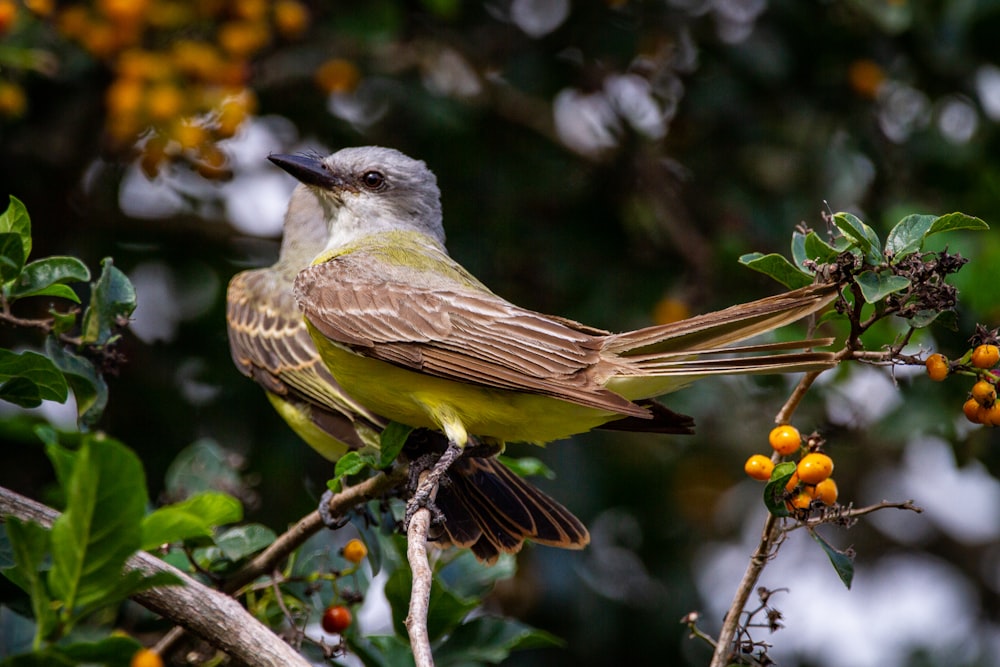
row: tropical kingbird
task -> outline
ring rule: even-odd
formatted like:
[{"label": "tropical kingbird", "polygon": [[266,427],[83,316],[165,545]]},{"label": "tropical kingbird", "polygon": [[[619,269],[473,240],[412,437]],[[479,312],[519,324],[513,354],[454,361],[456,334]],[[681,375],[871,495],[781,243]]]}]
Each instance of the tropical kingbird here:
[{"label": "tropical kingbird", "polygon": [[[328,232],[320,197],[301,185],[287,213],[279,259],[271,267],[240,272],[231,280],[227,294],[227,321],[232,358],[239,370],[263,387],[270,402],[298,435],[322,455],[333,462],[348,451],[367,446],[378,446],[379,434],[387,421],[345,394],[320,359],[292,293],[293,279],[326,245]],[[449,470],[435,501],[444,518],[441,537],[459,546],[470,548],[479,558],[492,563],[501,552],[518,552],[525,539],[562,548],[583,548],[590,538],[582,523],[563,506],[514,473],[495,458],[464,457]],[[415,432],[405,451],[414,458],[428,449],[443,449],[447,444],[439,433]]]},{"label": "tropical kingbird", "polygon": [[[322,219],[330,231],[324,251],[295,278],[294,293],[325,364],[346,392],[369,409],[400,423],[443,431],[453,446],[463,447],[470,436],[542,444],[623,419],[639,430],[646,419],[651,431],[683,427],[681,417],[647,401],[709,375],[822,370],[835,364],[832,352],[787,352],[826,343],[830,340],[722,348],[812,314],[837,297],[836,285],[815,285],[678,322],[617,334],[522,308],[496,295],[449,256],[446,250],[439,191],[434,174],[421,162],[389,148],[346,148],[327,157],[273,154],[269,159],[305,184],[293,193],[289,215]],[[763,354],[733,356],[732,352]]]}]

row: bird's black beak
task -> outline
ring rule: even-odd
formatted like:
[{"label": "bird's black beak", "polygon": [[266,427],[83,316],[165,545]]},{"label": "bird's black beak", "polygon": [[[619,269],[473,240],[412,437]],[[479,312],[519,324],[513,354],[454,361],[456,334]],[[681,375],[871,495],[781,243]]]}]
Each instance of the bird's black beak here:
[{"label": "bird's black beak", "polygon": [[333,189],[344,185],[344,180],[330,170],[320,158],[306,155],[276,154],[270,154],[268,159],[304,184],[327,189]]}]

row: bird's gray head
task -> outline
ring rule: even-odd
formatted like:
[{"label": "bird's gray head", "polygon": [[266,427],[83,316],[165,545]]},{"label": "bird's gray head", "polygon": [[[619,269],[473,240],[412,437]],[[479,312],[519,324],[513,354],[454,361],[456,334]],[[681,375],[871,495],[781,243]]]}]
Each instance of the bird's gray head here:
[{"label": "bird's gray head", "polygon": [[270,155],[269,159],[304,184],[293,193],[290,211],[296,207],[296,198],[318,196],[330,227],[331,246],[345,244],[356,238],[379,231],[412,230],[427,234],[443,245],[444,237],[439,189],[434,175],[422,161],[415,160],[394,149],[370,146],[343,149],[325,158],[313,155]]}]

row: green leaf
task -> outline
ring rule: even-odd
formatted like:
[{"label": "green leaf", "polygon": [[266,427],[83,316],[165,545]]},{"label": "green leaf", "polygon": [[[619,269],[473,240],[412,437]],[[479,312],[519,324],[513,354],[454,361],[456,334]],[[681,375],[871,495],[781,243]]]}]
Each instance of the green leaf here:
[{"label": "green leaf", "polygon": [[[446,587],[438,577],[433,577],[428,610],[427,626],[428,634],[431,641],[435,641],[459,625],[471,611],[478,606],[478,600],[470,598],[462,598]],[[402,637],[406,633],[403,622],[408,612],[408,604],[412,580],[412,575],[408,567],[399,567],[390,576],[386,583],[385,593],[392,609],[394,627]]]},{"label": "green leaf", "polygon": [[177,575],[171,572],[160,572],[147,576],[136,570],[130,570],[122,575],[120,579],[99,598],[95,598],[88,604],[80,607],[77,612],[80,617],[88,615],[103,608],[112,608],[117,606],[133,595],[152,588],[170,585],[178,585],[183,583]]},{"label": "green leaf", "polygon": [[509,468],[521,477],[540,476],[546,479],[555,479],[556,475],[554,471],[538,458],[532,457],[519,457],[497,456],[498,460]]},{"label": "green leaf", "polygon": [[813,282],[813,277],[799,269],[783,256],[775,253],[764,255],[760,253],[749,253],[740,257],[739,262],[776,280],[791,289],[803,287]]},{"label": "green leaf", "polygon": [[234,467],[233,456],[213,440],[204,437],[194,442],[182,450],[170,465],[165,476],[165,485],[168,496],[172,498],[187,498],[196,493],[218,489],[240,489],[245,486]]},{"label": "green leaf", "polygon": [[789,516],[789,512],[785,504],[784,498],[786,491],[785,487],[796,470],[796,463],[789,461],[777,464],[774,468],[770,479],[764,488],[764,501],[769,513],[779,517]]},{"label": "green leaf", "polygon": [[927,236],[943,232],[958,230],[972,230],[976,231],[989,229],[989,225],[979,218],[958,212],[943,215],[936,218],[927,233]]},{"label": "green leaf", "polygon": [[11,196],[8,208],[0,216],[0,233],[14,233],[20,238],[23,254],[19,264],[23,265],[32,250],[31,225],[30,218],[24,204],[15,197]]},{"label": "green leaf", "polygon": [[435,664],[439,667],[456,667],[472,664],[498,664],[507,658],[511,652],[517,650],[558,647],[564,645],[562,641],[550,633],[528,626],[515,620],[488,616],[479,616],[457,627],[454,631],[435,653]]},{"label": "green leaf", "polygon": [[268,547],[276,538],[274,531],[260,524],[247,524],[227,530],[216,538],[215,542],[225,557],[234,562],[252,555]]},{"label": "green leaf", "polygon": [[77,312],[61,312],[57,311],[53,308],[47,312],[52,318],[52,324],[51,335],[56,336],[66,333],[73,329],[77,320]]},{"label": "green leaf", "polygon": [[18,278],[11,287],[9,296],[13,299],[31,296],[56,296],[69,299],[80,304],[79,296],[63,283],[90,281],[90,272],[84,263],[75,257],[55,256],[35,261],[26,265]]},{"label": "green leaf", "polygon": [[108,388],[106,382],[90,360],[74,353],[66,348],[50,335],[45,341],[45,351],[62,373],[73,392],[76,400],[78,418],[83,425],[91,426],[99,420],[107,404],[108,396]]},{"label": "green leaf", "polygon": [[913,214],[905,217],[898,222],[889,233],[886,240],[885,254],[891,261],[895,262],[911,253],[919,251],[923,247],[923,242],[935,219],[933,215],[923,215]]},{"label": "green leaf", "polygon": [[12,550],[15,567],[1,571],[5,576],[28,593],[30,597],[32,610],[36,624],[35,647],[39,645],[41,640],[48,637],[57,626],[57,619],[51,602],[51,598],[42,576],[43,565],[50,549],[51,541],[50,531],[35,522],[24,522],[15,517],[8,517],[5,526]]},{"label": "green leaf", "polygon": [[50,650],[63,656],[72,661],[73,664],[98,664],[110,667],[126,667],[130,664],[132,656],[141,648],[141,644],[132,637],[124,636],[109,636],[98,641],[90,642],[79,642],[71,644],[65,644],[51,647]]},{"label": "green leaf", "polygon": [[142,519],[142,549],[147,550],[153,549],[163,544],[178,542],[199,537],[212,537],[215,527],[240,521],[243,515],[241,502],[230,495],[218,492],[202,492],[178,503],[159,508]]},{"label": "green leaf", "polygon": [[348,646],[352,653],[359,658],[366,667],[408,667],[414,665],[413,653],[409,643],[394,635],[371,635],[359,638],[355,633],[349,633],[345,638]]},{"label": "green leaf", "polygon": [[336,478],[341,478],[362,472],[361,471],[368,465],[357,451],[351,451],[344,455],[337,461],[334,474]]},{"label": "green leaf", "polygon": [[24,252],[21,238],[18,234],[9,232],[5,233],[0,233],[0,282],[7,283],[15,279],[20,275],[24,265]]},{"label": "green leaf", "polygon": [[820,545],[827,555],[837,574],[848,589],[851,588],[854,573],[853,558],[853,554],[842,552],[835,549],[828,543],[814,530],[810,529],[810,534]]},{"label": "green leaf", "polygon": [[833,215],[833,221],[839,230],[858,247],[869,262],[878,265],[882,260],[882,252],[879,238],[873,229],[852,214],[844,212],[840,212]]},{"label": "green leaf", "polygon": [[141,463],[136,454],[117,441],[98,435],[86,434],[73,462],[73,468],[65,488],[66,510],[52,525],[53,564],[48,577],[49,588],[54,598],[64,601],[67,613],[72,613],[77,606],[85,607],[104,597],[120,580],[124,563],[141,545],[140,525],[147,502],[145,477]]},{"label": "green leaf", "polygon": [[[38,353],[26,351],[19,354],[5,349],[0,349],[0,382],[4,382],[0,389],[0,397],[23,407],[35,407],[43,400],[50,400],[63,403],[68,396],[68,387],[64,376],[50,359]],[[20,380],[11,384],[14,379]]]},{"label": "green leaf", "polygon": [[798,231],[792,233],[791,248],[791,254],[793,263],[802,270],[805,270],[804,263],[806,259],[808,259],[805,248],[805,235]]},{"label": "green leaf", "polygon": [[843,249],[839,249],[829,244],[825,241],[815,232],[811,232],[804,238],[804,250],[807,258],[813,260],[818,263],[829,263],[834,261]]},{"label": "green leaf", "polygon": [[86,344],[104,345],[111,339],[117,326],[123,324],[135,309],[136,303],[135,290],[128,278],[120,270],[113,266],[111,258],[105,258],[102,262],[102,273],[98,280],[92,284],[91,301],[83,316],[81,339]]},{"label": "green leaf", "polygon": [[957,313],[953,310],[946,311],[926,310],[920,310],[913,316],[904,320],[915,329],[924,328],[936,322],[938,326],[946,328],[952,331],[958,331]]},{"label": "green leaf", "polygon": [[395,422],[390,422],[381,433],[380,440],[380,449],[381,455],[377,466],[380,470],[389,467],[393,463],[405,444],[413,428],[409,426]]},{"label": "green leaf", "polygon": [[865,271],[856,276],[855,280],[860,287],[864,298],[867,303],[873,304],[882,300],[891,294],[906,289],[910,284],[910,280],[902,276],[894,275],[890,273],[876,273],[872,271]]}]

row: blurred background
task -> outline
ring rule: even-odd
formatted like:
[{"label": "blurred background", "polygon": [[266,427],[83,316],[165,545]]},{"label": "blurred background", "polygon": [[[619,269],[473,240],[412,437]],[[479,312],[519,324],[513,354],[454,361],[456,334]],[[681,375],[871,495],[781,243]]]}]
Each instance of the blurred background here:
[{"label": "blurred background", "polygon": [[[823,231],[822,211],[852,210],[883,234],[904,214],[961,212],[1000,222],[1000,4],[986,0],[607,0],[587,3],[564,0],[427,0],[332,3],[304,0],[0,0],[0,194],[19,197],[33,216],[35,255],[76,254],[94,268],[107,255],[136,283],[139,304],[123,347],[128,359],[111,383],[110,406],[100,426],[141,453],[154,498],[177,452],[201,438],[220,443],[243,468],[248,517],[279,530],[311,509],[332,468],[295,437],[229,359],[224,320],[225,286],[235,272],[273,262],[292,179],[266,161],[268,153],[381,143],[425,160],[439,178],[451,254],[497,292],[522,305],[619,331],[776,293],[781,287],[737,264],[743,252],[787,252],[791,231],[801,222]],[[992,665],[1000,652],[1000,441],[991,431],[964,423],[965,385],[855,365],[833,374],[808,397],[793,422],[805,433],[819,428],[828,440],[843,501],[915,500],[926,513],[879,512],[848,531],[826,528],[828,541],[857,551],[854,590],[845,590],[819,548],[802,530],[791,534],[764,576],[785,629],[756,631],[782,665]],[[565,649],[517,653],[507,665],[705,664],[709,652],[678,621],[698,609],[707,632],[715,633],[763,524],[761,486],[742,475],[745,457],[767,449],[767,434],[792,378],[706,380],[667,401],[698,421],[694,438],[591,433],[545,448],[511,447],[512,452],[543,457],[559,477],[538,482],[588,523],[594,544],[582,553],[526,548],[517,578],[499,588],[490,604],[567,640]],[[994,327],[1000,314],[1000,235],[995,232],[951,236],[950,246],[973,261],[953,280],[960,288],[959,331],[933,330],[914,341],[954,357],[964,352],[976,321]],[[1,432],[7,452],[0,483],[43,500],[53,475],[40,447],[24,435],[23,416],[8,414]],[[73,407],[44,406],[46,418],[71,424]],[[897,333],[888,327],[866,342],[875,350]]]}]

